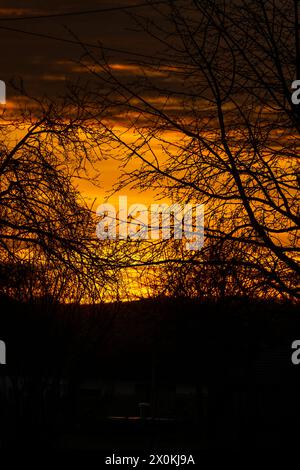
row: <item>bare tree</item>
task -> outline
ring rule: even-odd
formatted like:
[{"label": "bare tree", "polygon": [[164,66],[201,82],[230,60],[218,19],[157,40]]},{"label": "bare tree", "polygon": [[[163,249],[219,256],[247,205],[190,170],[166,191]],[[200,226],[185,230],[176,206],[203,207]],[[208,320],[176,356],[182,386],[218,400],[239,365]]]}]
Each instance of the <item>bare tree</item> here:
[{"label": "bare tree", "polygon": [[2,289],[6,294],[17,296],[23,300],[38,296],[52,296],[55,300],[68,301],[87,301],[100,300],[104,292],[108,292],[115,282],[115,263],[114,248],[101,245],[95,234],[96,223],[93,210],[81,196],[76,183],[79,178],[90,177],[89,170],[99,158],[102,139],[102,130],[93,126],[85,113],[87,109],[84,96],[77,94],[71,86],[68,93],[64,99],[57,99],[55,103],[47,99],[39,100],[29,97],[23,89],[23,98],[29,104],[10,115],[5,108],[0,117],[1,148],[0,161],[1,180],[0,185],[1,225],[0,242]]},{"label": "bare tree", "polygon": [[[206,205],[206,236],[227,249],[226,260],[214,258],[211,263],[237,265],[246,274],[250,270],[252,279],[262,275],[270,288],[293,297],[299,297],[299,109],[291,100],[291,84],[299,75],[299,33],[298,2],[294,0],[252,0],[227,2],[222,0],[179,0],[166,2],[163,6],[152,6],[151,13],[147,18],[137,14],[131,15],[138,27],[156,46],[154,55],[126,62],[132,73],[129,79],[116,71],[111,61],[103,55],[99,57],[86,47],[81,61],[101,85],[95,89],[95,101],[104,105],[122,124],[122,130],[102,122],[122,157],[123,174],[116,190],[129,186],[141,189],[153,188],[162,197],[168,197],[178,202],[200,202]],[[126,165],[134,159],[135,171],[126,171]],[[124,125],[127,130],[134,138],[124,138]],[[204,255],[197,258],[200,263],[205,259]]]}]

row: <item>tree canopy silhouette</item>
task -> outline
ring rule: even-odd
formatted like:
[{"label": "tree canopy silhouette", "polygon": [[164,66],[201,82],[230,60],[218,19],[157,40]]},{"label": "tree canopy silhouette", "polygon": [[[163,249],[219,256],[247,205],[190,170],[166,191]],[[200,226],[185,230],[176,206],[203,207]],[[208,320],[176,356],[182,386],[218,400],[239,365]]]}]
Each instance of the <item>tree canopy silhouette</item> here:
[{"label": "tree canopy silhouette", "polygon": [[[226,2],[222,0],[179,0],[152,7],[151,15],[131,14],[139,33],[146,34],[155,52],[151,58],[128,60],[125,65],[131,72],[129,76],[118,72],[104,52],[100,57],[85,45],[82,61],[101,86],[95,88],[95,102],[105,103],[107,109],[122,125],[122,129],[107,125],[110,137],[117,145],[124,172],[116,189],[130,186],[141,189],[153,188],[161,197],[168,197],[179,202],[197,201],[206,205],[205,222],[206,237],[217,247],[226,246],[226,257],[212,258],[211,243],[207,244],[211,264],[235,266],[247,276],[274,291],[299,298],[299,109],[291,100],[293,80],[300,77],[299,15],[299,2],[295,0],[251,0]],[[205,247],[200,254],[193,255],[191,262],[205,263],[208,258]],[[130,141],[124,137],[124,127],[135,137]],[[134,160],[135,170],[126,171],[126,164]]]},{"label": "tree canopy silhouette", "polygon": [[3,109],[0,125],[1,142],[0,165],[1,180],[0,185],[1,225],[0,242],[2,291],[25,300],[37,296],[53,296],[56,300],[79,301],[83,299],[90,301],[101,299],[104,289],[109,291],[109,285],[115,281],[112,251],[105,251],[104,243],[100,248],[95,235],[95,220],[93,211],[81,195],[76,185],[77,179],[87,176],[88,169],[99,156],[98,148],[101,142],[101,130],[93,128],[85,113],[86,107],[82,98],[73,94],[71,88],[65,98],[53,100],[45,99],[39,100],[28,97],[23,89],[23,97],[29,104],[10,116]]}]

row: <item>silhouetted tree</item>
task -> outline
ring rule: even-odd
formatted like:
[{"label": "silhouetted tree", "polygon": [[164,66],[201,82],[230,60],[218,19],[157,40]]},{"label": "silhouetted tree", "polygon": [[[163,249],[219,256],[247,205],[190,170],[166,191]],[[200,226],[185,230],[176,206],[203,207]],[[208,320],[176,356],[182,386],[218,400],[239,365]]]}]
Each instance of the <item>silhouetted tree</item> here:
[{"label": "silhouetted tree", "polygon": [[[162,197],[168,197],[177,202],[200,202],[206,205],[205,218],[206,236],[225,247],[231,264],[237,263],[246,275],[249,268],[252,276],[262,276],[271,288],[294,297],[299,297],[299,126],[298,108],[291,101],[291,84],[299,75],[299,3],[295,0],[247,0],[243,2],[218,0],[171,0],[163,5],[155,5],[148,16],[133,14],[139,32],[146,33],[155,53],[148,57],[127,61],[126,65],[131,67],[131,75],[122,75],[104,55],[100,57],[86,47],[82,61],[101,85],[95,91],[95,101],[104,104],[122,125],[120,129],[107,125],[106,129],[119,152],[124,171],[116,190],[129,186],[142,189],[152,188]],[[134,160],[135,169],[126,171],[126,165]],[[133,138],[124,138],[124,126],[127,131]],[[241,253],[238,257],[230,255],[230,251]],[[220,257],[220,265],[224,266],[224,258]]]},{"label": "silhouetted tree", "polygon": [[70,88],[66,97],[54,101],[33,99],[23,90],[23,98],[29,103],[25,108],[19,109],[10,116],[5,108],[0,117],[1,150],[0,155],[0,197],[1,217],[0,248],[2,281],[1,286],[2,292],[26,300],[35,297],[52,296],[57,300],[66,301],[99,300],[114,282],[115,276],[115,263],[112,246],[106,248],[104,241],[101,246],[95,234],[96,221],[92,209],[81,195],[77,187],[78,178],[87,177],[88,170],[99,157],[102,129],[93,127],[86,114],[85,97],[77,94]]}]

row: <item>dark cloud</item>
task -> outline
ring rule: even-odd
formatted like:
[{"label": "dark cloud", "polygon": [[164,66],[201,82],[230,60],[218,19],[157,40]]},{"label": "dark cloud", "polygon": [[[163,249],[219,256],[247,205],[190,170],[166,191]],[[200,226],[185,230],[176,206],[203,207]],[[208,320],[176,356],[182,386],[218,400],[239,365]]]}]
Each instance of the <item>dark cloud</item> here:
[{"label": "dark cloud", "polygon": [[[99,41],[105,46],[118,49],[127,49],[131,51],[152,54],[152,48],[145,35],[142,37],[133,31],[133,22],[130,16],[124,12],[111,12],[70,17],[8,21],[3,19],[10,17],[14,17],[34,15],[42,15],[63,12],[72,12],[80,10],[92,10],[98,8],[108,8],[114,6],[132,5],[144,2],[140,0],[119,0],[113,3],[106,1],[86,0],[83,5],[81,0],[62,2],[58,0],[46,1],[42,3],[38,1],[19,1],[5,0],[1,2],[0,16],[0,38],[2,49],[0,60],[1,79],[9,83],[10,79],[23,78],[28,91],[38,93],[58,93],[61,89],[65,79],[73,79],[78,73],[69,67],[70,62],[78,60],[82,53],[82,47],[36,36],[31,36],[20,32],[3,30],[1,27],[18,29],[32,33],[59,37],[69,40],[75,40],[69,30],[73,32],[81,41],[95,44]],[[112,60],[116,63],[122,64],[126,58],[121,54],[111,52]],[[145,6],[142,11],[147,15],[151,10]]]}]

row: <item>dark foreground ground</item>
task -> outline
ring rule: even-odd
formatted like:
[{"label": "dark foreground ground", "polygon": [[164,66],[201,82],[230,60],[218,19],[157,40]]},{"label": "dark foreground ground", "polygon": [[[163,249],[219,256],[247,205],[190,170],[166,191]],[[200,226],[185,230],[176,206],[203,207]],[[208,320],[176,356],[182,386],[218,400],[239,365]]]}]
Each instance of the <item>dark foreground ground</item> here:
[{"label": "dark foreground ground", "polygon": [[300,339],[300,324],[298,308],[289,304],[250,302],[245,299],[229,299],[220,303],[203,303],[184,300],[161,300],[99,306],[64,306],[52,304],[47,298],[33,304],[21,305],[6,298],[1,298],[0,339],[5,341],[7,349],[7,365],[0,365],[0,449],[94,449],[112,452],[164,450],[170,452],[184,452],[218,448],[265,448],[292,447],[298,444],[300,437],[300,367],[291,362],[293,340]]}]

